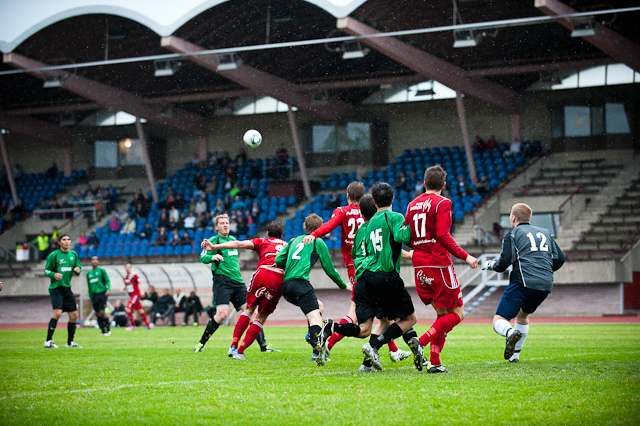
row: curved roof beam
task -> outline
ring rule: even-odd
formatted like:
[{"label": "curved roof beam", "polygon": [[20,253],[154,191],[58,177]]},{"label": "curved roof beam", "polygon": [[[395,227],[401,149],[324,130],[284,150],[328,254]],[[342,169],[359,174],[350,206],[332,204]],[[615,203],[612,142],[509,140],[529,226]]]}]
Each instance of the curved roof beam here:
[{"label": "curved roof beam", "polygon": [[[133,20],[147,27],[162,37],[168,36],[197,15],[229,0],[185,0],[165,2],[159,8],[156,0],[110,0],[107,5],[103,0],[68,0],[62,1],[40,0],[25,0],[21,1],[0,1],[0,52],[10,53],[25,40],[42,29],[57,22],[76,16],[91,14],[106,14],[119,16]],[[367,0],[302,0],[319,7],[338,18],[346,16]]]}]

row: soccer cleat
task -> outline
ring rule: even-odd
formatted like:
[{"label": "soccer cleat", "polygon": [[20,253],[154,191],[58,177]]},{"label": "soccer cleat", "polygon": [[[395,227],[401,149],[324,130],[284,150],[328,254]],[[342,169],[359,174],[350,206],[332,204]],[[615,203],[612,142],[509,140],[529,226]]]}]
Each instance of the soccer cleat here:
[{"label": "soccer cleat", "polygon": [[68,348],[82,348],[82,346],[81,346],[76,343],[72,341],[71,343],[67,343],[66,346]]},{"label": "soccer cleat", "polygon": [[406,351],[399,349],[397,349],[399,350],[394,352],[390,351],[389,350],[389,355],[390,359],[394,362],[398,362],[408,358],[412,355],[411,351]]},{"label": "soccer cleat", "polygon": [[228,357],[233,357],[236,352],[237,354],[237,349],[233,346],[231,346],[228,350],[229,351],[227,353]]},{"label": "soccer cleat", "polygon": [[261,352],[270,353],[282,352],[280,351],[282,350],[273,349],[268,347],[264,350],[261,349]]},{"label": "soccer cleat", "polygon": [[151,323],[145,328],[148,330],[152,330],[150,329],[154,328],[154,325],[155,324]]},{"label": "soccer cleat", "polygon": [[316,363],[320,366],[325,366],[327,361],[329,360],[330,351],[329,350],[326,346],[320,349],[320,354],[316,359]]},{"label": "soccer cleat", "polygon": [[317,344],[319,349],[325,347],[329,337],[333,334],[333,328],[334,322],[330,319],[326,319],[323,321],[323,325],[319,334],[318,335],[318,342]]},{"label": "soccer cleat", "polygon": [[199,326],[198,325],[197,321],[196,323],[195,321],[192,325],[195,327]]},{"label": "soccer cleat", "polygon": [[204,344],[203,344],[199,342],[195,347],[193,351],[194,353],[201,352],[202,352],[203,348],[204,348]]},{"label": "soccer cleat", "polygon": [[369,367],[362,364],[361,364],[357,371],[360,372],[372,372],[376,371],[372,368],[374,367]]},{"label": "soccer cleat", "polygon": [[308,331],[305,337],[305,341],[310,344],[311,340],[310,339],[310,334]]},{"label": "soccer cleat", "polygon": [[519,364],[519,358],[511,358],[513,359],[509,359],[509,362],[517,364],[518,362]]},{"label": "soccer cleat", "polygon": [[54,342],[53,340],[47,340],[49,341],[45,341],[44,346],[46,348],[58,348],[58,347]]},{"label": "soccer cleat", "polygon": [[236,351],[236,352],[233,353],[232,359],[237,360],[246,360],[246,359],[244,355],[245,354],[241,354]]},{"label": "soccer cleat", "polygon": [[320,355],[315,353],[312,353],[312,355],[311,360],[315,362],[317,362],[317,358],[318,359]]},{"label": "soccer cleat", "polygon": [[135,326],[131,325],[133,326],[128,326],[125,330],[127,331],[131,331],[136,329],[136,326]]},{"label": "soccer cleat", "polygon": [[417,371],[422,371],[423,367],[423,349],[419,342],[418,338],[413,337],[407,342],[413,354],[413,358],[414,366],[419,370]]},{"label": "soccer cleat", "polygon": [[506,338],[506,344],[504,354],[504,359],[509,360],[515,351],[515,347],[517,343],[522,337],[522,333],[518,330],[514,329],[510,336]]},{"label": "soccer cleat", "polygon": [[382,366],[380,362],[378,350],[371,346],[372,345],[368,342],[362,346],[362,353],[371,360],[373,367],[378,370],[383,370]]},{"label": "soccer cleat", "polygon": [[430,373],[450,373],[450,371],[446,369],[443,365],[439,365],[437,366],[432,366],[427,369],[427,372]]},{"label": "soccer cleat", "polygon": [[102,336],[108,337],[111,336],[111,331],[107,331],[106,333],[102,333]]}]

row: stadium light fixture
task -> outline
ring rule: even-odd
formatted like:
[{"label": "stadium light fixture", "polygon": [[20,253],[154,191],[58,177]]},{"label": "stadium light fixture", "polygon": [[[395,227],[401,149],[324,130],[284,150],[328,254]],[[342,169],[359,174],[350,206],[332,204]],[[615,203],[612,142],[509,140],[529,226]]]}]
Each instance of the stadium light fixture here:
[{"label": "stadium light fixture", "polygon": [[343,43],[343,50],[342,48],[343,53],[342,60],[354,59],[358,59],[363,58],[371,50],[367,47],[363,47],[359,41],[347,41]]},{"label": "stadium light fixture", "polygon": [[62,74],[60,75],[53,75],[47,76],[43,85],[43,88],[54,88],[61,87],[68,77],[67,73],[63,75]]},{"label": "stadium light fixture", "polygon": [[155,72],[154,70],[154,77],[159,77],[172,76],[177,72],[181,65],[181,63],[176,61],[168,61],[156,60],[154,63]]},{"label": "stadium light fixture", "polygon": [[587,22],[577,23],[574,24],[574,28],[571,33],[571,37],[582,37],[595,36],[597,31],[597,25],[592,19]]},{"label": "stadium light fixture", "polygon": [[454,43],[453,47],[455,48],[474,47],[478,44],[481,38],[481,34],[478,33],[471,30],[464,30],[462,31],[454,31]]},{"label": "stadium light fixture", "polygon": [[239,59],[237,59],[235,53],[218,55],[219,63],[217,67],[217,71],[226,71],[236,69],[243,62]]}]

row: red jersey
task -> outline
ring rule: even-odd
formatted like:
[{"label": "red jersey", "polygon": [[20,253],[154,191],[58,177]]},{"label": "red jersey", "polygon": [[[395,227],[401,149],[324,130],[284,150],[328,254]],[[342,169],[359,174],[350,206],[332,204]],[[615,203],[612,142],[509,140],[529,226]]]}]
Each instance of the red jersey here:
[{"label": "red jersey", "polygon": [[451,201],[440,195],[430,193],[418,196],[408,206],[405,218],[405,223],[411,229],[411,240],[409,244],[414,250],[413,261],[414,266],[429,266],[444,267],[452,265],[450,253],[460,259],[465,260],[468,255],[454,240],[450,234],[450,230],[452,222]]},{"label": "red jersey", "polygon": [[130,297],[136,296],[140,296],[140,287],[139,289],[140,279],[137,274],[128,274],[124,280],[127,291]]},{"label": "red jersey", "polygon": [[361,225],[365,222],[361,214],[359,206],[351,204],[343,207],[336,208],[330,220],[315,231],[310,234],[317,238],[330,232],[341,225],[341,249],[345,264],[346,265],[353,263],[351,253],[356,233]]},{"label": "red jersey", "polygon": [[275,257],[286,245],[288,243],[278,238],[271,238],[257,238],[250,241],[253,243],[253,249],[259,256],[258,269],[262,266],[273,266],[275,263]]}]

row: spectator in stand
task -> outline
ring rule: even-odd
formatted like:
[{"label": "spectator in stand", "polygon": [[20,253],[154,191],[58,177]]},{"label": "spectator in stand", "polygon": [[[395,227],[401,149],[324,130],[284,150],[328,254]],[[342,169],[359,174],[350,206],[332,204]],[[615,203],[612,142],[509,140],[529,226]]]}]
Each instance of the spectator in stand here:
[{"label": "spectator in stand", "polygon": [[73,219],[81,219],[85,217],[85,213],[82,209],[80,205],[77,205],[75,210],[73,214]]},{"label": "spectator in stand", "polygon": [[157,310],[157,307],[158,295],[154,286],[150,285],[147,292],[144,295],[141,299],[142,300],[147,300],[151,302],[152,304],[151,310],[154,314]]},{"label": "spectator in stand", "polygon": [[169,221],[165,212],[161,213],[157,223],[157,229],[166,229],[169,225]]},{"label": "spectator in stand", "polygon": [[412,196],[414,198],[415,198],[424,193],[424,184],[423,180],[418,179],[418,180],[416,183],[414,192]]},{"label": "spectator in stand", "polygon": [[327,210],[332,210],[338,207],[339,207],[340,203],[336,190],[335,192],[334,190],[330,196],[326,198],[325,203],[324,209]]},{"label": "spectator in stand", "polygon": [[213,167],[217,166],[219,161],[218,156],[216,152],[209,152],[207,153],[208,163],[209,167]]},{"label": "spectator in stand", "polygon": [[396,192],[397,192],[408,189],[407,178],[405,172],[400,172],[400,174],[398,177],[395,182],[395,186]]},{"label": "spectator in stand", "polygon": [[175,312],[184,312],[185,310],[185,304],[186,300],[183,294],[182,293],[180,288],[176,288],[175,293],[173,297],[175,302],[174,309]]},{"label": "spectator in stand", "polygon": [[149,208],[147,204],[146,203],[138,202],[138,203],[135,210],[135,216],[141,218],[147,218],[149,214]]},{"label": "spectator in stand", "polygon": [[254,223],[257,223],[261,212],[261,210],[257,201],[254,201],[251,210],[251,216]]},{"label": "spectator in stand", "polygon": [[227,193],[233,188],[233,183],[230,177],[226,177],[225,180],[223,188],[224,192],[228,192]]},{"label": "spectator in stand", "polygon": [[285,147],[284,143],[281,143],[280,147],[276,150],[276,157],[279,164],[280,165],[286,165],[287,162],[289,158],[289,154],[287,149]]},{"label": "spectator in stand", "polygon": [[191,243],[192,241],[192,239],[188,232],[186,230],[181,234],[180,239],[180,245],[187,245]]},{"label": "spectator in stand", "polygon": [[141,231],[137,235],[140,239],[145,240],[149,240],[153,234],[153,230],[148,222],[147,222]]},{"label": "spectator in stand", "polygon": [[516,137],[512,143],[511,142],[510,149],[506,152],[503,154],[506,156],[511,156],[516,157],[520,154],[521,150],[521,142]]},{"label": "spectator in stand", "polygon": [[118,197],[117,191],[115,187],[114,188],[112,184],[109,184],[108,188],[106,190],[109,194],[112,199],[116,200]]},{"label": "spectator in stand", "polygon": [[259,167],[257,163],[254,162],[251,167],[250,172],[250,177],[253,179],[258,179],[262,178],[262,172]]},{"label": "spectator in stand", "polygon": [[160,228],[160,230],[157,236],[156,237],[156,244],[166,244],[167,242],[167,235],[165,229],[166,228]]},{"label": "spectator in stand", "polygon": [[175,205],[170,208],[169,217],[169,219],[173,219],[176,223],[180,218],[180,212],[176,207]]},{"label": "spectator in stand", "polygon": [[207,191],[206,190],[207,184],[207,179],[205,175],[201,176],[199,180],[195,185],[197,189],[203,192]]},{"label": "spectator in stand", "polygon": [[232,202],[230,197],[229,196],[225,196],[224,201],[224,211],[228,211],[231,210],[232,206]]},{"label": "spectator in stand", "polygon": [[237,183],[234,183],[230,191],[229,192],[229,196],[232,198],[236,196],[240,191],[240,190]]},{"label": "spectator in stand", "polygon": [[85,233],[81,233],[79,239],[78,237],[77,243],[81,246],[86,246],[87,244],[88,239]]},{"label": "spectator in stand", "polygon": [[194,211],[196,214],[201,213],[199,214],[206,212],[207,210],[207,205],[203,197],[201,197],[197,200],[199,201],[196,203]]},{"label": "spectator in stand", "polygon": [[237,234],[240,235],[247,235],[248,231],[248,227],[242,216],[237,217]]},{"label": "spectator in stand", "polygon": [[409,177],[407,179],[407,188],[409,192],[411,192],[415,191],[416,185],[420,180],[416,175],[415,171],[411,170]]},{"label": "spectator in stand", "polygon": [[246,185],[243,185],[237,195],[243,200],[247,200],[245,199],[250,198],[253,196],[251,192],[247,189]]},{"label": "spectator in stand", "polygon": [[136,230],[136,223],[133,219],[132,217],[128,217],[123,228],[122,229],[120,233],[123,234],[135,234]]},{"label": "spectator in stand", "polygon": [[115,233],[119,232],[121,228],[121,224],[116,214],[114,214],[111,220],[108,225],[111,232]]},{"label": "spectator in stand", "polygon": [[96,202],[96,198],[93,192],[92,191],[88,191],[86,196],[85,196],[83,201],[88,204],[90,203],[92,204]]},{"label": "spectator in stand", "polygon": [[60,246],[59,247],[58,239],[56,238],[52,238],[50,239],[49,248],[49,253],[54,252],[52,251],[58,250]]},{"label": "spectator in stand", "polygon": [[100,241],[98,237],[96,236],[95,232],[91,232],[90,235],[90,236],[87,241],[87,246],[98,246],[100,243]]},{"label": "spectator in stand", "polygon": [[200,162],[198,154],[194,154],[194,155],[191,161],[190,162],[191,167],[194,168],[199,168],[200,166]]},{"label": "spectator in stand", "polygon": [[522,155],[524,155],[524,157],[527,157],[533,153],[535,149],[534,148],[531,142],[528,137],[525,137],[521,149]]},{"label": "spectator in stand", "polygon": [[277,172],[277,168],[273,161],[274,160],[269,159],[267,160],[266,169],[266,177],[268,180],[276,178],[278,174]]},{"label": "spectator in stand", "polygon": [[258,190],[253,182],[249,186],[249,188],[247,189],[250,198],[254,198],[257,196]]},{"label": "spectator in stand", "polygon": [[474,142],[472,147],[474,152],[482,152],[486,150],[485,142],[481,139],[479,135],[476,135]]},{"label": "spectator in stand", "polygon": [[158,299],[157,306],[157,311],[153,317],[152,321],[155,325],[156,320],[164,320],[169,317],[171,326],[175,326],[175,307],[176,303],[174,298],[172,297],[169,288],[162,291],[162,296]]},{"label": "spectator in stand", "polygon": [[215,176],[211,176],[211,178],[207,184],[206,183],[205,191],[207,195],[215,194],[216,193],[218,188],[218,184],[217,180]]},{"label": "spectator in stand", "polygon": [[30,244],[37,244],[39,252],[39,256],[40,260],[46,260],[49,253],[49,238],[42,229],[39,234]]},{"label": "spectator in stand", "polygon": [[194,197],[191,197],[187,206],[188,211],[191,212],[195,212],[197,202],[196,204],[196,202]]},{"label": "spectator in stand", "polygon": [[245,149],[244,148],[240,148],[238,154],[235,159],[235,164],[239,167],[244,166],[247,162],[247,154]]},{"label": "spectator in stand", "polygon": [[176,197],[175,202],[175,207],[179,210],[185,209],[187,207],[187,203],[185,199],[183,198],[182,194],[178,194]]},{"label": "spectator in stand", "polygon": [[225,209],[224,203],[223,203],[222,199],[218,198],[215,205],[214,214],[217,215],[224,213]]},{"label": "spectator in stand", "polygon": [[208,221],[206,214],[209,212],[205,212],[205,214],[198,212],[196,218],[194,225],[195,230],[196,229],[201,229],[203,230],[206,225]]},{"label": "spectator in stand", "polygon": [[238,230],[236,218],[232,218],[230,224],[229,230],[230,234],[234,235],[238,235],[237,230]]},{"label": "spectator in stand", "polygon": [[167,233],[171,233],[174,229],[177,229],[177,222],[172,218],[170,218],[168,224],[168,225],[166,228]]},{"label": "spectator in stand", "polygon": [[190,295],[185,301],[185,314],[184,321],[182,325],[184,326],[188,325],[189,316],[193,315],[193,325],[196,326],[198,325],[198,315],[202,312],[203,308],[200,300],[195,291],[191,291]]},{"label": "spectator in stand", "polygon": [[51,236],[51,238],[54,238],[59,239],[60,237],[60,232],[57,226],[53,226],[53,230]]},{"label": "spectator in stand", "polygon": [[174,247],[180,245],[180,234],[178,230],[174,228],[170,236],[170,244]]},{"label": "spectator in stand", "polygon": [[93,206],[95,209],[95,211],[97,219],[101,219],[105,214],[106,210],[106,206],[102,198],[103,197],[100,197]]},{"label": "spectator in stand", "polygon": [[467,185],[464,180],[464,176],[460,175],[458,177],[458,182],[456,183],[456,187],[459,195],[462,196],[466,195],[469,193]]},{"label": "spectator in stand", "polygon": [[45,177],[47,178],[51,178],[51,179],[55,178],[58,174],[59,170],[57,166],[56,162],[53,162],[50,168],[46,170]]},{"label": "spectator in stand", "polygon": [[363,180],[367,175],[369,171],[370,170],[366,167],[365,163],[360,163],[357,168],[356,171],[356,180]]},{"label": "spectator in stand", "polygon": [[246,209],[246,205],[244,201],[242,201],[241,197],[238,195],[236,195],[233,202],[232,207],[233,210],[244,210]]},{"label": "spectator in stand", "polygon": [[195,227],[196,217],[194,214],[194,212],[190,211],[188,215],[184,220],[184,228],[187,229],[194,229]]},{"label": "spectator in stand", "polygon": [[26,211],[24,207],[23,202],[22,200],[18,200],[18,201],[13,208],[12,211],[15,220],[19,221],[23,220]]},{"label": "spectator in stand", "polygon": [[485,148],[487,151],[491,152],[495,151],[498,147],[498,145],[497,140],[496,140],[494,135],[490,135],[492,136],[486,141]]},{"label": "spectator in stand", "polygon": [[486,195],[490,193],[490,183],[486,176],[482,175],[480,180],[476,185],[476,192],[482,196],[484,197]]},{"label": "spectator in stand", "polygon": [[176,223],[175,229],[176,228],[180,231],[184,229],[185,225],[186,213],[182,212],[180,216],[180,218]]}]

